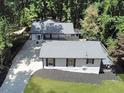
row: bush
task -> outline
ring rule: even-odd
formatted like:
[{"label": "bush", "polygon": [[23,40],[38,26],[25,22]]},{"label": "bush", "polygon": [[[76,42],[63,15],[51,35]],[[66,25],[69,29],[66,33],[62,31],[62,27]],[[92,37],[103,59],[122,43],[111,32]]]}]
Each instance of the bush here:
[{"label": "bush", "polygon": [[106,42],[108,51],[109,51],[109,53],[111,56],[114,52],[117,45],[117,40],[116,39],[112,39],[111,37],[109,38],[108,38]]}]

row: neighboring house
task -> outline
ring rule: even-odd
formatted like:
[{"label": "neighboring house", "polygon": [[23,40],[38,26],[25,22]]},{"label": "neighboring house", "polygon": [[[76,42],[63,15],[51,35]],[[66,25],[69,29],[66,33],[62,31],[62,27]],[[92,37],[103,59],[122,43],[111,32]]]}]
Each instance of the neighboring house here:
[{"label": "neighboring house", "polygon": [[[31,40],[40,41],[45,41],[43,42],[39,42],[42,43],[42,44],[40,52],[39,57],[43,63],[43,68],[46,69],[59,69],[69,71],[87,73],[92,73],[99,74],[99,72],[104,70],[104,67],[110,67],[112,64],[112,62],[109,57],[107,51],[103,45],[98,41],[79,41],[79,36],[80,32],[74,30],[73,24],[71,23],[63,23],[55,22],[51,20],[46,20],[48,21],[43,21],[33,22],[32,27],[30,32],[31,36]],[[72,41],[73,37],[75,39],[77,39]],[[68,40],[70,37],[70,41]]]},{"label": "neighboring house", "polygon": [[33,40],[44,40],[42,39],[46,40],[50,40],[48,39],[53,40],[57,39],[64,40],[68,40],[68,39],[70,40],[75,39],[79,39],[80,32],[76,31],[78,30],[75,31],[72,23],[65,23],[59,22],[55,22],[51,20],[47,20],[45,21],[34,21],[32,24],[31,30],[30,32],[32,41]]}]

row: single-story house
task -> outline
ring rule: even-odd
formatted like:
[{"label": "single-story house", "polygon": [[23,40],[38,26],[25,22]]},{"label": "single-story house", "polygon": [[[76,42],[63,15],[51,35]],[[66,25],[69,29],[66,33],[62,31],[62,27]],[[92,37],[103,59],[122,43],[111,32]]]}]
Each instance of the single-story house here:
[{"label": "single-story house", "polygon": [[62,40],[60,39],[64,40],[73,39],[78,39],[80,34],[80,32],[76,30],[76,31],[74,30],[73,23],[66,23],[60,22],[56,22],[52,20],[47,20],[45,21],[34,21],[32,24],[32,26],[30,32],[31,40],[44,40],[42,39],[46,40],[48,39],[52,40],[55,39],[60,40],[58,39]]},{"label": "single-story house", "polygon": [[70,71],[86,73],[92,73],[99,74],[100,70],[102,66],[103,65],[107,65],[111,66],[112,64],[111,60],[108,57],[108,55],[106,51],[103,47],[99,41],[58,41],[54,40],[52,41],[46,41],[43,43],[42,44],[39,57],[42,59],[43,64],[43,68],[46,69],[58,69]]}]

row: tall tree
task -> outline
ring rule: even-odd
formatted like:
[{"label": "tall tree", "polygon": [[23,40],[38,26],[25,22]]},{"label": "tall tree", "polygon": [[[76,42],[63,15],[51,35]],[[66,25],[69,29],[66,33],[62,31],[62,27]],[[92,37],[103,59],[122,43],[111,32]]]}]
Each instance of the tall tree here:
[{"label": "tall tree", "polygon": [[37,18],[38,14],[37,16],[35,5],[34,7],[34,4],[30,4],[29,6],[24,8],[21,12],[21,19],[20,19],[22,27],[23,26],[29,26],[30,25],[32,20],[36,18]]},{"label": "tall tree", "polygon": [[11,47],[12,45],[10,42],[9,32],[10,34],[9,30],[10,32],[9,28],[9,24],[5,17],[0,17],[0,37],[1,35],[0,39],[1,38],[0,42],[1,40],[0,45],[0,50],[3,50],[5,48]]},{"label": "tall tree", "polygon": [[81,23],[84,33],[83,35],[85,35],[87,39],[87,36],[89,38],[93,38],[97,36],[98,32],[100,32],[99,24],[98,19],[98,11],[97,7],[93,4],[91,5],[87,8],[85,12],[86,12],[84,19],[84,21],[83,19]]},{"label": "tall tree", "polygon": [[5,50],[13,45],[10,43],[9,31],[9,27],[7,26],[9,26],[8,22],[5,17],[0,17],[0,67],[5,67],[3,66],[4,62],[4,58],[6,57],[4,54],[4,57],[2,56],[4,52],[4,50]]}]

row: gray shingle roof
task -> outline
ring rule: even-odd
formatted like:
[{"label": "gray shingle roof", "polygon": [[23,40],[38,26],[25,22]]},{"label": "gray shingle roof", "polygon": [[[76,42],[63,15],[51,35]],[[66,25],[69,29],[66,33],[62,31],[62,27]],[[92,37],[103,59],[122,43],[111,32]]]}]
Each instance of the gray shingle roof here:
[{"label": "gray shingle roof", "polygon": [[106,57],[106,59],[102,60],[102,63],[105,65],[112,65],[113,63],[111,59],[108,58],[110,57]]},{"label": "gray shingle roof", "polygon": [[39,22],[34,21],[32,24],[32,26],[30,32],[31,33],[41,33],[44,32],[40,29],[42,29],[42,24]]},{"label": "gray shingle roof", "polygon": [[40,54],[41,59],[42,58],[106,58],[106,56],[103,50],[102,50],[100,42],[96,41],[82,41],[84,42],[78,41],[46,41],[46,43],[45,41],[41,47]]},{"label": "gray shingle roof", "polygon": [[106,59],[102,60],[102,63],[105,65],[112,65],[113,64],[112,59],[109,55],[106,48],[105,47],[101,42],[102,49],[106,55]]},{"label": "gray shingle roof", "polygon": [[31,33],[56,33],[71,34],[75,34],[74,28],[72,23],[65,23],[55,22],[51,20],[49,20],[42,22],[40,21],[36,22],[35,20],[32,24],[32,26],[30,32]]}]

